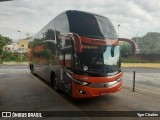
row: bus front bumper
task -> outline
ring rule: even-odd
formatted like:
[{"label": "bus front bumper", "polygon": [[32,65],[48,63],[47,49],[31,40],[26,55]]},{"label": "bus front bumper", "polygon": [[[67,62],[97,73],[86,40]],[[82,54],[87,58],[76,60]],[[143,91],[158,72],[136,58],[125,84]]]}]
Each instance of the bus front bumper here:
[{"label": "bus front bumper", "polygon": [[104,95],[117,92],[121,90],[122,84],[122,80],[113,85],[109,87],[98,88],[90,86],[85,86],[78,84],[77,84],[73,82],[72,83],[72,96],[75,98],[84,98],[95,97]]}]

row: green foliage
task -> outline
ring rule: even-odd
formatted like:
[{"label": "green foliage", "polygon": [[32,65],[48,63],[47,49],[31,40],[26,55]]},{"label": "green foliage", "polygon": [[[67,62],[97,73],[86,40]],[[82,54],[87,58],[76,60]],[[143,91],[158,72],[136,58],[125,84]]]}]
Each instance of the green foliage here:
[{"label": "green foliage", "polygon": [[0,33],[0,61],[2,61],[2,55],[3,47],[6,45],[11,43],[13,41],[8,37],[2,36]]},{"label": "green foliage", "polygon": [[2,52],[3,48],[6,44],[5,40],[3,36],[0,36],[0,55]]},{"label": "green foliage", "polygon": [[[121,43],[121,50],[122,62],[127,63],[151,63],[149,62],[154,63],[159,63],[160,61],[159,57],[155,57],[156,55],[159,56],[160,52],[160,33],[154,32],[150,32],[148,33],[142,37],[133,37],[132,39],[137,45],[140,52],[139,54],[132,56],[131,55],[129,50],[130,50],[132,49],[128,49],[132,47],[128,45],[123,43],[122,45]],[[141,55],[143,56],[140,56]],[[147,56],[149,57],[146,57]],[[151,57],[152,56],[154,57]]]},{"label": "green foliage", "polygon": [[137,39],[137,37],[133,37],[132,39],[136,44],[140,44],[137,42],[142,40],[142,37],[138,37]]},{"label": "green foliage", "polygon": [[3,57],[2,58],[3,61],[6,62],[14,61],[19,62],[27,61],[28,59],[28,55],[29,54],[25,53],[22,55],[23,56],[21,61],[21,54],[16,52],[11,52],[3,51],[2,54]]},{"label": "green foliage", "polygon": [[127,57],[122,57],[121,59],[122,63],[160,63],[160,59],[150,60],[152,59],[145,59],[145,57],[133,56],[129,56]]},{"label": "green foliage", "polygon": [[46,33],[45,38],[47,40],[54,40],[55,38],[54,31],[52,29],[48,29]]},{"label": "green foliage", "polygon": [[131,45],[130,44],[125,42],[121,42],[120,47],[121,56],[124,57],[130,56],[132,53],[131,49]]},{"label": "green foliage", "polygon": [[11,43],[13,41],[8,37],[7,37],[0,35],[0,48],[6,45]]},{"label": "green foliage", "polygon": [[135,37],[131,39],[133,40],[138,44],[138,48],[139,48],[141,53],[144,54],[159,54],[160,52],[160,33],[154,32],[150,32],[148,33],[142,37],[141,38],[139,37],[137,42],[137,38]]},{"label": "green foliage", "polygon": [[131,57],[125,57],[121,58],[122,63],[148,63],[148,61],[143,60],[139,58],[134,57],[136,58],[129,56]]}]

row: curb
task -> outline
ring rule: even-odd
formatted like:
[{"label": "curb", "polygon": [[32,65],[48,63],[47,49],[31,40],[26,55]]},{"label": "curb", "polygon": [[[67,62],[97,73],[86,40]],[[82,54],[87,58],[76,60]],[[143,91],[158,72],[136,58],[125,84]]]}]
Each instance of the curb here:
[{"label": "curb", "polygon": [[3,62],[2,66],[3,65],[28,65],[28,62]]},{"label": "curb", "polygon": [[121,66],[124,67],[128,67],[128,68],[130,67],[143,68],[141,67],[146,68],[160,68],[160,63],[122,63]]}]

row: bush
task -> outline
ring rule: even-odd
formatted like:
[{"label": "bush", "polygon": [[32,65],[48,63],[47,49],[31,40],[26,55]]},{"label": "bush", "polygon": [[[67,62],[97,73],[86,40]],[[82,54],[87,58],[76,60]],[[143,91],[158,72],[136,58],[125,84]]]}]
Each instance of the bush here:
[{"label": "bush", "polygon": [[141,59],[137,59],[136,57],[136,59],[132,57],[124,57],[126,58],[121,58],[122,63],[147,63],[147,61]]},{"label": "bush", "polygon": [[4,63],[3,62],[1,58],[0,60],[0,64]]},{"label": "bush", "polygon": [[160,63],[160,55],[158,54],[137,54],[137,55],[125,57],[121,56],[123,57],[121,59],[123,63]]},{"label": "bush", "polygon": [[121,44],[120,42],[120,48],[121,56],[123,57],[127,57],[132,55],[131,46],[129,43],[122,42]]},{"label": "bush", "polygon": [[11,52],[3,51],[2,55],[3,57],[2,58],[4,59],[1,59],[5,62],[15,61],[16,62],[23,62],[28,60],[28,54],[27,53],[23,53],[22,56],[23,56],[21,61],[21,53],[13,52]]}]

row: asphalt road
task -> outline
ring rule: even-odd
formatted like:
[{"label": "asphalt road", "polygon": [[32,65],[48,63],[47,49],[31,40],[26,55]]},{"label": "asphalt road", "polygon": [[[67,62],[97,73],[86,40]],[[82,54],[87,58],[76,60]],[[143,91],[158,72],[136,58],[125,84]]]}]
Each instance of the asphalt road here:
[{"label": "asphalt road", "polygon": [[[30,74],[30,72],[27,67],[28,66],[2,66],[1,64],[0,69],[0,111],[82,111],[80,112],[87,111],[138,111],[160,111],[160,95],[147,93],[145,92],[132,92],[131,90],[127,89],[124,86],[123,88],[120,92],[99,97],[90,99],[87,99],[75,100],[61,92],[55,92],[50,85],[41,79]],[[89,120],[94,119],[92,120],[102,119],[107,120],[105,119],[117,120],[118,117],[111,117],[107,118],[101,117],[102,118],[94,117],[85,117],[85,119]],[[146,118],[142,118],[134,117],[136,118],[120,117],[122,118],[118,118],[120,120],[128,120],[128,119],[132,120],[142,119],[146,120]],[[54,118],[55,119],[63,119],[67,120],[74,119],[78,120],[80,119],[84,119],[83,117],[69,118],[62,117]],[[153,120],[153,119],[157,120],[157,118],[149,117],[147,117],[147,120]],[[54,119],[52,118],[44,118],[47,119]],[[7,118],[3,118],[4,120]],[[153,71],[154,73],[154,68]]]},{"label": "asphalt road", "polygon": [[160,69],[158,68],[122,68],[122,71],[125,72],[131,72],[136,71],[138,73],[160,73]]},{"label": "asphalt road", "polygon": [[133,71],[135,71],[135,88],[138,90],[142,90],[147,92],[159,94],[160,96],[160,69],[156,68],[122,68],[123,73],[124,73],[123,77],[124,81],[124,85],[130,87],[130,89],[133,85]]}]

